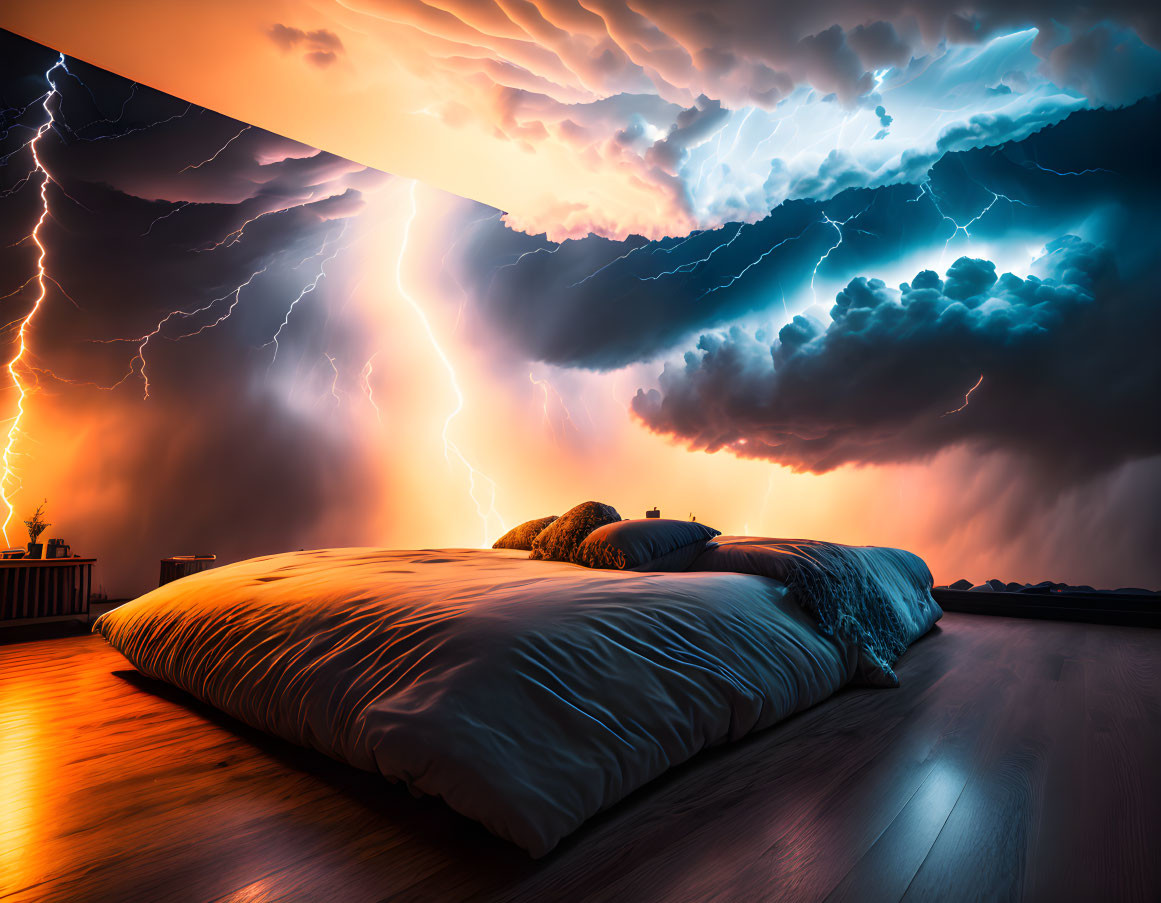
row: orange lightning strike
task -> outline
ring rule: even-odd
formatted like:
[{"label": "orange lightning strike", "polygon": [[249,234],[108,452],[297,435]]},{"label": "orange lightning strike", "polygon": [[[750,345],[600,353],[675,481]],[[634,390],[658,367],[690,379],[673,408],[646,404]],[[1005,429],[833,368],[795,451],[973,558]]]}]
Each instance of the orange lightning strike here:
[{"label": "orange lightning strike", "polygon": [[[496,485],[494,481],[476,469],[450,438],[449,434],[453,420],[463,411],[465,400],[459,384],[454,366],[443,349],[423,308],[405,288],[403,277],[403,265],[412,227],[418,212],[416,193],[417,183],[413,180],[410,184],[409,193],[410,211],[404,226],[404,231],[395,268],[395,279],[398,292],[417,316],[435,352],[446,372],[456,400],[455,406],[444,421],[442,436],[446,460],[450,461],[453,454],[467,471],[469,482],[469,494],[475,505],[483,527],[484,547],[489,545],[489,520],[494,517],[499,524],[501,534],[506,530],[505,522],[495,509]],[[477,493],[477,482],[482,480],[490,486],[487,505]]]},{"label": "orange lightning strike", "polygon": [[8,362],[7,369],[18,395],[15,417],[10,422],[2,457],[3,472],[0,476],[0,498],[8,511],[2,527],[5,543],[9,543],[8,528],[15,512],[10,495],[20,486],[11,464],[25,411],[24,406],[28,391],[21,377],[19,367],[27,351],[28,331],[47,295],[46,250],[40,238],[40,231],[49,214],[47,188],[52,179],[39,156],[38,141],[54,124],[54,115],[49,105],[54,95],[59,96],[59,92],[52,78],[53,71],[64,66],[65,59],[62,53],[55,64],[46,71],[45,77],[51,89],[44,95],[43,105],[47,117],[28,144],[34,164],[33,172],[41,175],[40,194],[42,210],[30,236],[38,251],[36,280],[38,288],[37,297],[32,307],[20,322],[16,353]]},{"label": "orange lightning strike", "polygon": [[960,412],[968,406],[972,393],[981,385],[983,378],[982,373],[977,381],[967,392],[964,397],[964,401],[962,405],[955,409],[947,411],[940,415],[941,417]]}]

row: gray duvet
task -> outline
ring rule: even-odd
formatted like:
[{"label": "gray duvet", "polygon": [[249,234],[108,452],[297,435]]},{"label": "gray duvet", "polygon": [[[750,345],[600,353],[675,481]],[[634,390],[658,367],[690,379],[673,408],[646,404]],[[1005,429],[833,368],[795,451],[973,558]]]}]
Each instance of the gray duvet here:
[{"label": "gray duvet", "polygon": [[[725,572],[642,573],[601,570],[529,559],[524,551],[340,549],[283,554],[245,561],[173,582],[102,616],[93,627],[145,675],[173,684],[250,725],[435,796],[536,856],[544,855],[588,818],[708,746],[738,739],[825,699],[853,677],[861,653],[856,644],[819,632],[815,618],[788,594],[785,583],[765,575]],[[928,629],[941,613],[929,596],[930,574],[921,566],[894,579],[914,592],[895,592],[889,603],[906,613],[909,642]]]}]

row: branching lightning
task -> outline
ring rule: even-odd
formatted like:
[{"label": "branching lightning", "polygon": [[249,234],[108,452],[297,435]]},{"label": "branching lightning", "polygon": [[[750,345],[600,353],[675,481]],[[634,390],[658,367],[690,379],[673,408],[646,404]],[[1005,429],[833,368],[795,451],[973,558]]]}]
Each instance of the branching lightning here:
[{"label": "branching lightning", "polygon": [[[453,421],[464,409],[465,401],[454,366],[439,342],[429,319],[423,308],[405,287],[403,276],[403,265],[413,225],[418,213],[416,193],[417,184],[413,179],[409,187],[409,210],[395,266],[395,278],[398,294],[402,297],[418,318],[431,345],[447,374],[456,402],[454,407],[444,420],[442,435],[445,459],[450,462],[454,456],[468,472],[469,492],[482,523],[484,546],[488,545],[490,518],[494,517],[500,526],[500,533],[506,529],[505,522],[495,509],[496,485],[494,481],[476,469],[451,438],[450,433]],[[481,481],[489,485],[486,502],[478,493],[477,484]]]},{"label": "branching lightning", "polygon": [[255,222],[266,217],[309,206],[316,203],[331,199],[334,195],[323,198],[316,198],[313,191],[307,199],[299,203],[276,207],[261,212],[247,219],[238,227],[228,233],[219,240],[198,248],[192,249],[196,252],[212,251],[222,247],[228,248],[237,244],[243,239],[246,229]]},{"label": "branching lightning", "polygon": [[588,281],[611,266],[620,261],[624,260],[638,251],[650,246],[653,242],[646,241],[646,242],[631,249],[627,252],[613,259],[588,275],[570,285],[570,288],[576,287]]},{"label": "branching lightning", "polygon": [[[271,366],[277,358],[279,347],[279,337],[288,324],[295,307],[306,295],[314,291],[326,274],[326,265],[337,257],[343,249],[340,245],[327,257],[320,264],[318,273],[312,281],[305,285],[299,293],[291,302],[287,308],[284,318],[272,337],[263,347],[274,346],[274,350],[271,360]],[[345,234],[346,228],[345,223],[339,234],[339,240]],[[320,249],[319,254],[325,253],[326,240]]]},{"label": "branching lightning", "polygon": [[915,203],[921,200],[924,196],[928,197],[937,213],[947,222],[953,225],[953,231],[948,237],[945,242],[943,253],[945,255],[952,240],[962,232],[966,239],[971,239],[970,227],[974,225],[996,205],[1001,199],[1013,206],[1032,206],[1021,200],[1012,198],[981,185],[980,187],[992,195],[992,199],[974,216],[966,223],[961,225],[957,220],[944,211],[930,185],[930,181],[925,179],[920,185],[920,194],[915,198],[908,201],[908,203]]},{"label": "branching lightning", "polygon": [[781,240],[773,245],[731,277],[726,281],[705,291],[699,296],[698,300],[716,292],[730,287],[743,277],[749,270],[756,266],[777,249],[789,243],[800,239],[820,220],[809,224],[799,233]]},{"label": "branching lightning", "polygon": [[[706,255],[702,258],[684,263],[672,269],[651,276],[637,277],[642,281],[654,281],[663,277],[685,272],[691,272],[710,260],[717,252],[732,245],[742,232],[745,224],[739,223],[738,228],[730,239],[717,245]],[[668,254],[673,248],[666,250]],[[683,242],[673,247],[679,247]]]},{"label": "branching lightning", "polygon": [[37,271],[34,277],[38,287],[37,297],[27,314],[21,319],[17,337],[17,350],[6,366],[18,397],[15,416],[10,420],[2,457],[3,472],[0,476],[0,497],[6,509],[6,516],[2,526],[5,542],[9,543],[8,528],[14,514],[12,495],[19,486],[19,481],[13,470],[12,459],[17,455],[15,447],[20,434],[28,389],[20,374],[28,348],[28,332],[47,295],[48,280],[45,263],[47,252],[39,234],[50,213],[47,188],[53,179],[41,160],[39,142],[46,132],[54,127],[55,119],[50,103],[54,97],[59,98],[59,92],[53,78],[53,72],[59,68],[66,70],[64,54],[45,73],[45,78],[51,89],[44,94],[42,104],[46,118],[27,145],[31,153],[35,172],[40,173],[40,189],[41,211],[29,238],[37,249]]},{"label": "branching lightning", "polygon": [[138,337],[93,340],[99,344],[138,343],[137,351],[130,361],[128,371],[108,389],[116,388],[132,377],[136,373],[141,377],[143,385],[143,399],[147,400],[150,396],[150,385],[145,354],[146,349],[152,339],[161,335],[166,325],[172,321],[193,318],[212,309],[217,304],[229,300],[226,311],[211,322],[203,325],[192,331],[174,336],[165,336],[175,341],[193,336],[215,327],[229,318],[240,301],[242,290],[250,285],[256,278],[268,270],[266,265],[251,273],[249,277],[226,293],[197,308],[190,310],[173,310],[160,319],[150,331]]},{"label": "branching lightning", "polygon": [[824,211],[822,215],[822,221],[834,228],[838,236],[838,240],[820,257],[813,268],[810,283],[812,301],[817,302],[817,297],[815,287],[816,278],[820,267],[828,257],[844,243],[844,236],[842,227],[847,225],[867,212],[872,204],[868,204],[868,206],[858,213],[852,215],[841,221],[832,219]]}]

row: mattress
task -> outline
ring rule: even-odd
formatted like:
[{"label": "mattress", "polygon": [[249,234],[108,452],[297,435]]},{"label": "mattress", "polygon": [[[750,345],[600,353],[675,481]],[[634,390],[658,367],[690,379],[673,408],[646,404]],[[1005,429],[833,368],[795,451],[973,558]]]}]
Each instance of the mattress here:
[{"label": "mattress", "polygon": [[[726,572],[618,572],[529,559],[523,551],[458,549],[404,551],[364,548],[287,553],[244,561],[173,582],[101,616],[93,627],[144,674],[174,685],[254,727],[432,795],[536,856],[544,855],[588,818],[699,751],[765,728],[830,696],[853,677],[861,654],[855,645],[819,631],[815,617],[791,597],[784,583],[766,575]],[[925,631],[940,614],[935,602],[920,618]]]}]

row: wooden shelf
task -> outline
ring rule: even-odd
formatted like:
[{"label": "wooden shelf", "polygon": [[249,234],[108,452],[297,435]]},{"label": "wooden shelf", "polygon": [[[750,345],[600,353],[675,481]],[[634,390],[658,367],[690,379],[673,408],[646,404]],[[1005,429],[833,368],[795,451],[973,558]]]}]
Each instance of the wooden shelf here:
[{"label": "wooden shelf", "polygon": [[52,559],[0,559],[0,624],[29,623],[42,620],[69,618],[88,620],[93,568],[96,558],[56,558]]}]

